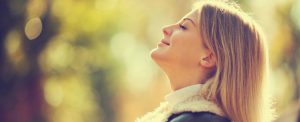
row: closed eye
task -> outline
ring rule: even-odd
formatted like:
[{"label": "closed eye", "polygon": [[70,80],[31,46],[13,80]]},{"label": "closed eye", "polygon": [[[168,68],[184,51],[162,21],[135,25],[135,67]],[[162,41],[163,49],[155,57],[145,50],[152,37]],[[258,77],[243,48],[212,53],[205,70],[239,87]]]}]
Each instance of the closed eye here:
[{"label": "closed eye", "polygon": [[179,27],[184,30],[188,29],[187,28],[187,27],[181,24],[179,24]]}]

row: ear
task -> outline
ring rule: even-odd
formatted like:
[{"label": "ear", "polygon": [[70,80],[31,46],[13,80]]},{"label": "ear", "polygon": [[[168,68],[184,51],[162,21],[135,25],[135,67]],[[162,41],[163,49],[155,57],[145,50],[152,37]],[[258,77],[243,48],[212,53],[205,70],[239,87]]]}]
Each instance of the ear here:
[{"label": "ear", "polygon": [[200,64],[200,65],[206,68],[211,68],[215,66],[216,64],[216,58],[214,54],[210,51],[208,51],[204,54],[203,55],[202,57],[201,55]]}]

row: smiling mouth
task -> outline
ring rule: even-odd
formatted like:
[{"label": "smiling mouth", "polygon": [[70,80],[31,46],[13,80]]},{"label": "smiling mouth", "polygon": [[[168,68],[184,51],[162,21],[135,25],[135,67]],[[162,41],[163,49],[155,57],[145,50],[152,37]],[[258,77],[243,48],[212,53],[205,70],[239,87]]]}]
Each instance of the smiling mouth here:
[{"label": "smiling mouth", "polygon": [[162,43],[169,46],[171,44],[165,41],[166,40],[161,40],[161,44]]}]

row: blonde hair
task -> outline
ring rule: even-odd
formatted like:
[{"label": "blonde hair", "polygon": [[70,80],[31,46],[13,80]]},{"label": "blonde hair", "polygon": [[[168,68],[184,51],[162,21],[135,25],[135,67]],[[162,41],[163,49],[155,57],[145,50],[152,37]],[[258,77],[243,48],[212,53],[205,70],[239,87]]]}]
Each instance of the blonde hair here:
[{"label": "blonde hair", "polygon": [[227,116],[234,122],[269,122],[272,118],[272,111],[269,106],[267,94],[264,90],[268,87],[266,85],[267,78],[268,56],[264,36],[259,26],[235,4],[218,1],[202,1],[195,4],[195,8],[199,10],[200,32],[205,44],[207,48],[211,50],[217,59],[216,69],[213,76],[213,80],[210,81],[210,84],[207,88],[209,92],[207,97],[217,103],[224,111]]}]

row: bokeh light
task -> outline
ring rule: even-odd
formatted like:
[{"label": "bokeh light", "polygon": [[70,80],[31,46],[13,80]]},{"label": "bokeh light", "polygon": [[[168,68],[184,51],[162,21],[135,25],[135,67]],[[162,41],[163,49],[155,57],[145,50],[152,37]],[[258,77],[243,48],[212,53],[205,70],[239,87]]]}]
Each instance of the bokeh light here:
[{"label": "bokeh light", "polygon": [[42,30],[42,22],[40,18],[36,17],[37,18],[33,18],[29,20],[26,24],[25,29],[25,33],[28,39],[31,40],[35,39],[36,38],[41,34]]},{"label": "bokeh light", "polygon": [[[177,22],[181,17],[191,10],[192,4],[195,0],[142,0],[19,0],[4,0],[0,5],[0,97],[0,122],[7,122],[15,121],[30,122],[34,121],[43,122],[131,122],[158,106],[170,89],[167,77],[151,59],[149,52],[156,47],[158,42],[163,36],[161,28],[166,25]],[[300,106],[300,20],[300,0],[237,0],[241,7],[261,25],[266,35],[268,42],[270,58],[270,89],[278,117],[277,122],[292,122],[297,121],[298,113]]]}]

